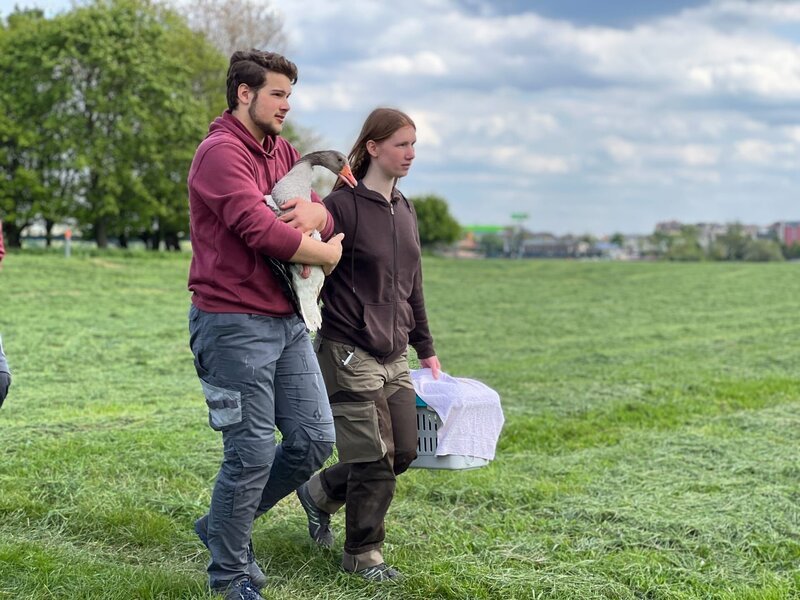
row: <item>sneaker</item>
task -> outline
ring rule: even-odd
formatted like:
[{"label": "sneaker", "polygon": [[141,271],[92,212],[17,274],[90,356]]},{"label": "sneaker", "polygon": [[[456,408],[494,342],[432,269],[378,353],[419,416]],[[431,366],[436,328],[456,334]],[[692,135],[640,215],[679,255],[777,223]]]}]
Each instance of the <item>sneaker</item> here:
[{"label": "sneaker", "polygon": [[382,583],[380,582],[394,581],[398,581],[402,576],[400,572],[389,566],[385,562],[374,566],[368,567],[353,572],[351,573],[368,581]]},{"label": "sneaker", "polygon": [[308,523],[308,530],[313,541],[322,548],[329,549],[333,547],[334,539],[334,535],[330,527],[330,514],[324,512],[317,507],[311,496],[306,482],[297,489],[296,493],[307,515]]},{"label": "sneaker", "polygon": [[[247,560],[247,572],[250,584],[255,588],[259,590],[265,586],[267,582],[267,577],[260,568],[256,562],[253,549],[252,540],[248,543]],[[208,515],[205,515],[195,522],[194,529],[201,542],[208,548]]]},{"label": "sneaker", "polygon": [[265,600],[259,593],[257,589],[253,586],[251,580],[245,577],[236,581],[231,585],[224,588],[213,588],[212,592],[222,595],[225,600]]}]

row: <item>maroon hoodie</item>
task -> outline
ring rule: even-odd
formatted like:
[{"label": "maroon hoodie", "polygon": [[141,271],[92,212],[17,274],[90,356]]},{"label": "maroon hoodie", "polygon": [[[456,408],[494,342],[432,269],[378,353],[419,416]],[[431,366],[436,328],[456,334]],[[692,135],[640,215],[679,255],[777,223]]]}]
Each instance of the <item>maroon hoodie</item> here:
[{"label": "maroon hoodie", "polygon": [[[287,316],[295,312],[263,257],[267,255],[286,261],[294,255],[300,245],[302,233],[277,219],[264,202],[264,195],[270,193],[275,183],[289,171],[299,157],[299,153],[282,137],[267,136],[262,146],[238,119],[227,110],[210,125],[209,133],[196,151],[188,177],[191,239],[193,252],[188,284],[194,305],[207,312],[251,313],[273,316]],[[329,215],[322,237],[328,240],[333,230],[333,218]],[[312,201],[320,202],[319,196],[312,192]]]}]

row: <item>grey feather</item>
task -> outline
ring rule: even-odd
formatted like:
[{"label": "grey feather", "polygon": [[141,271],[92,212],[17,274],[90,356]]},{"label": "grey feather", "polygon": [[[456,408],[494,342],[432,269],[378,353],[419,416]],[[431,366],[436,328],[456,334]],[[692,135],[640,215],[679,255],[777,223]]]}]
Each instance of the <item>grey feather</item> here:
[{"label": "grey feather", "polygon": [[[321,151],[308,154],[297,161],[290,171],[279,180],[273,187],[271,195],[265,196],[266,204],[279,216],[284,214],[283,204],[293,198],[300,198],[311,202],[311,186],[314,166],[324,166],[337,175],[347,163],[346,157],[338,151]],[[312,332],[318,330],[321,325],[321,314],[319,308],[318,299],[325,277],[322,268],[318,266],[310,266],[311,272],[308,278],[301,277],[302,265],[290,264],[291,284],[297,298],[301,315],[308,329]],[[311,235],[315,240],[321,240],[319,232],[314,230]]]}]

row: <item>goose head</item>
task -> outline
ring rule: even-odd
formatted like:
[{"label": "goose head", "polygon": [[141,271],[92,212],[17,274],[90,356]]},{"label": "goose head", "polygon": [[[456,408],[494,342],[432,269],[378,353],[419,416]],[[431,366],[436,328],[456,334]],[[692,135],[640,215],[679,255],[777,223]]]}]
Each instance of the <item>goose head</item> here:
[{"label": "goose head", "polygon": [[322,166],[328,169],[344,181],[345,184],[352,188],[356,186],[357,182],[353,175],[350,165],[345,155],[340,152],[332,150],[327,150],[310,153],[302,157],[300,161],[307,161],[313,166]]}]

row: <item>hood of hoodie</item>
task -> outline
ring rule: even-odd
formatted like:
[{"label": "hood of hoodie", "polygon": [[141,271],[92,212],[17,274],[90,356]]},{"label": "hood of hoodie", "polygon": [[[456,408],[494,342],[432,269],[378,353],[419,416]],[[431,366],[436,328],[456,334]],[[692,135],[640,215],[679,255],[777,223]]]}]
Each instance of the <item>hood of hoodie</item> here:
[{"label": "hood of hoodie", "polygon": [[[344,185],[335,191],[341,191],[348,192],[366,200],[369,200],[380,204],[384,206],[388,204],[386,198],[380,193],[372,190],[364,185],[363,180],[359,180],[355,188],[348,188]],[[394,203],[402,202],[410,208],[410,203],[398,189],[394,187],[391,193],[391,202]]]},{"label": "hood of hoodie", "polygon": [[262,145],[257,140],[241,121],[237,118],[233,116],[230,110],[226,110],[221,116],[216,118],[210,125],[207,138],[223,132],[235,135],[238,138],[246,145],[249,150],[255,154],[260,154],[271,158],[274,153],[276,145],[276,136],[272,135],[266,136]]}]

